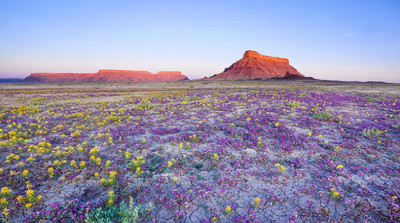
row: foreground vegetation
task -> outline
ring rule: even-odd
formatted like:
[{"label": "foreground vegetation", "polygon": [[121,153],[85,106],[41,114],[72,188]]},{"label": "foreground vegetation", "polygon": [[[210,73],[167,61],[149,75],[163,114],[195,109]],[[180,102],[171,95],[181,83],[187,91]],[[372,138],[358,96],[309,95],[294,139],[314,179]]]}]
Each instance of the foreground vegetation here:
[{"label": "foreground vegetation", "polygon": [[400,220],[400,142],[400,104],[398,95],[353,93],[349,92],[263,88],[137,89],[61,89],[19,89],[1,90],[0,133],[0,204],[2,221],[107,222],[272,222],[349,221],[387,222]]}]

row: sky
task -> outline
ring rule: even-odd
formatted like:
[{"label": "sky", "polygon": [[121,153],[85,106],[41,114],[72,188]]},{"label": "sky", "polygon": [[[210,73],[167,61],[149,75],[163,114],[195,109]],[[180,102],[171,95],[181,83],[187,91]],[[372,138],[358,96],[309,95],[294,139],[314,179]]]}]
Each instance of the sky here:
[{"label": "sky", "polygon": [[254,50],[265,55],[288,58],[292,66],[305,75],[320,79],[354,81],[382,81],[400,83],[400,0],[289,0],[271,1],[241,0],[162,1],[82,0],[24,0],[0,0],[0,77],[24,77],[33,72],[95,72],[100,69],[115,69],[146,70],[154,73],[163,70],[178,70],[192,79],[204,77],[219,73],[241,58],[246,50]]}]

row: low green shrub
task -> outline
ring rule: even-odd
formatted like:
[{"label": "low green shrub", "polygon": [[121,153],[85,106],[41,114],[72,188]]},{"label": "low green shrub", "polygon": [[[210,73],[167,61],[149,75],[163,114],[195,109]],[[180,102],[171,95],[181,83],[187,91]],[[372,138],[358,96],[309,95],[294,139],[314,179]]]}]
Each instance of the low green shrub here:
[{"label": "low green shrub", "polygon": [[331,114],[327,112],[324,112],[320,113],[314,113],[312,116],[313,118],[318,119],[328,119],[332,117],[332,114]]},{"label": "low green shrub", "polygon": [[131,223],[135,223],[139,217],[145,218],[150,216],[151,212],[154,207],[153,203],[151,202],[147,205],[144,206],[140,205],[135,205],[132,197],[129,197],[129,203],[123,202],[118,206],[108,206],[104,208],[100,207],[95,209],[91,211],[86,214],[86,223],[107,223],[112,222]]}]

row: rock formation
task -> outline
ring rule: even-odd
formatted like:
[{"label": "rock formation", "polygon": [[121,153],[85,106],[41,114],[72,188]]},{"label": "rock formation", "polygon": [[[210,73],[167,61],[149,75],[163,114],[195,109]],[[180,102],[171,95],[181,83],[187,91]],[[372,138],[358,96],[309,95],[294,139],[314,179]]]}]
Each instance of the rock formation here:
[{"label": "rock formation", "polygon": [[295,76],[300,78],[305,76],[300,73],[293,67],[289,64],[289,60],[285,58],[281,58],[262,55],[255,51],[248,50],[244,53],[243,58],[233,64],[229,67],[224,70],[224,72],[214,75],[207,79],[212,80],[265,80],[273,78],[284,78],[290,76]]},{"label": "rock formation", "polygon": [[0,78],[0,83],[18,83],[22,81],[24,79],[18,78]]},{"label": "rock formation", "polygon": [[77,82],[82,82],[82,80],[91,76],[95,74],[93,73],[31,73],[31,75],[30,75],[23,80],[23,82],[34,83],[58,83]]},{"label": "rock formation", "polygon": [[33,73],[25,78],[23,82],[36,83],[55,83],[78,82],[160,82],[177,81],[188,80],[187,76],[178,71],[161,71],[155,74],[151,74],[150,72],[146,71],[122,70],[100,70],[96,73]]}]

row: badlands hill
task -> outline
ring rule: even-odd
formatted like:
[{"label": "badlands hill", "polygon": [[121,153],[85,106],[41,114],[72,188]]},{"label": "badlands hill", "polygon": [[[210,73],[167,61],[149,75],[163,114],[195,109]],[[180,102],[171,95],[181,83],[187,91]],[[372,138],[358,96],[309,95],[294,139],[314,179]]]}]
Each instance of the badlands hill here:
[{"label": "badlands hill", "polygon": [[146,71],[122,70],[100,70],[96,73],[33,73],[24,79],[23,82],[32,83],[56,83],[79,82],[160,82],[177,81],[188,80],[187,76],[178,71],[161,71],[155,74],[151,74],[150,72]]},{"label": "badlands hill", "polygon": [[289,79],[301,79],[305,77],[293,67],[289,64],[289,60],[285,58],[281,58],[262,55],[255,51],[248,50],[244,53],[243,58],[233,64],[229,67],[225,69],[222,73],[216,74],[206,79],[213,80],[264,80],[276,78]]}]

